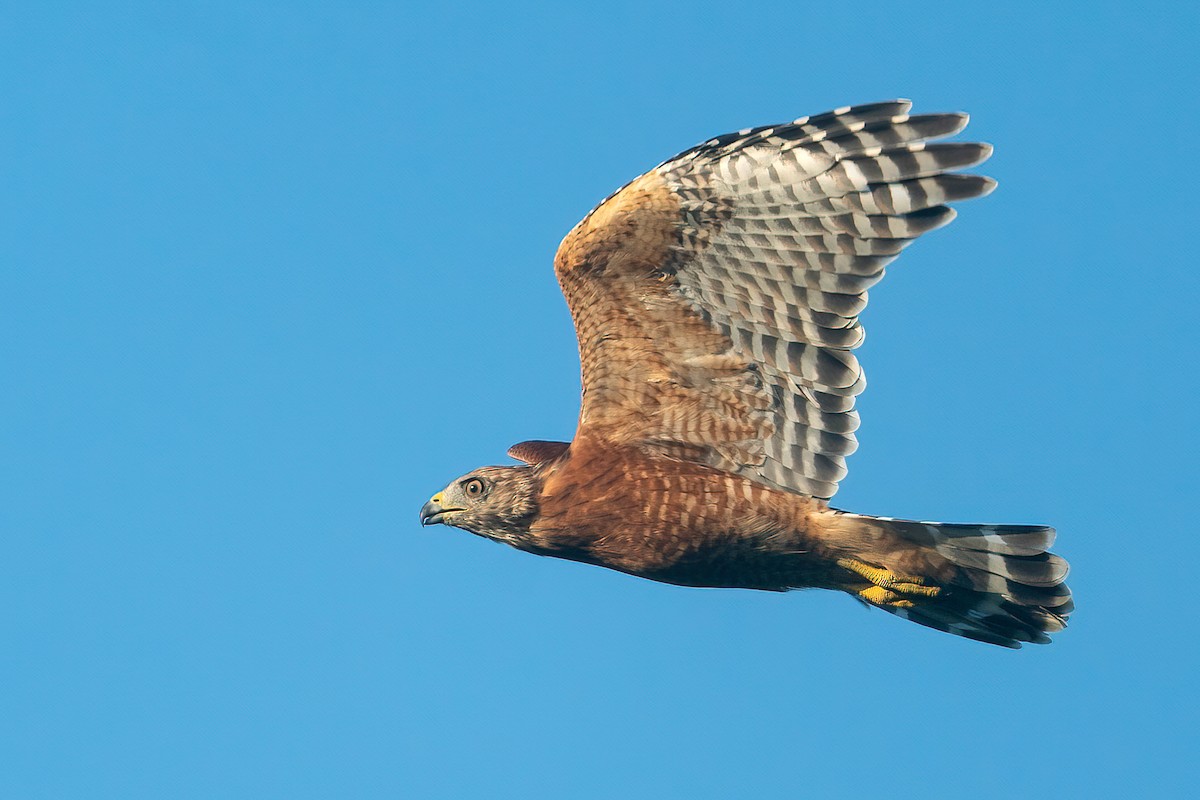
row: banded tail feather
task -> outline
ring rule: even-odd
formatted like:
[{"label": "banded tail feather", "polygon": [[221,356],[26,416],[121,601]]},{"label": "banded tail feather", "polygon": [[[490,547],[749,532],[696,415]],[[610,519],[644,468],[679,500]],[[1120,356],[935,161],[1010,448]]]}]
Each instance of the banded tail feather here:
[{"label": "banded tail feather", "polygon": [[1069,569],[1065,559],[1048,551],[1056,536],[1053,527],[1026,525],[961,524],[901,520],[838,512],[830,523],[842,532],[850,532],[862,551],[838,562],[850,572],[845,588],[863,601],[921,625],[979,641],[1019,649],[1023,643],[1049,644],[1051,634],[1063,630],[1075,605],[1065,580]]}]

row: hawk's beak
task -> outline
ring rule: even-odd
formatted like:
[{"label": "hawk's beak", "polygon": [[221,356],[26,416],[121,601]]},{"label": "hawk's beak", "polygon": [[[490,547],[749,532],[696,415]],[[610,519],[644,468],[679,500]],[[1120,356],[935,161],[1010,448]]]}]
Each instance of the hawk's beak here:
[{"label": "hawk's beak", "polygon": [[422,526],[424,526],[442,523],[445,510],[442,506],[443,494],[439,493],[424,504],[420,512],[420,519]]}]

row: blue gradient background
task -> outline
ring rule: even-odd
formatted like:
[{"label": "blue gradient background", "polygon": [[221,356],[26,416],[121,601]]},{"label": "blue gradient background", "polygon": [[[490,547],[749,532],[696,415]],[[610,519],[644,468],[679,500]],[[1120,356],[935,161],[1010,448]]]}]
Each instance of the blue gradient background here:
[{"label": "blue gradient background", "polygon": [[[910,5],[859,2],[798,7],[621,3],[572,7],[359,3],[8,4],[0,20],[0,710],[0,797],[569,798],[1184,796],[1192,785],[1195,758],[1196,370],[1196,11],[1193,6],[1093,4]],[[576,564],[534,558],[448,528],[419,529],[418,506],[449,480],[527,438],[570,438],[579,394],[574,336],[550,266],[557,241],[600,197],[673,152],[719,132],[897,95],[916,99],[918,111],[970,110],[969,135],[997,145],[987,169],[1001,188],[908,252],[871,296],[861,445],[837,505],[866,513],[960,521],[1055,523],[1080,607],[1073,626],[1052,646],[1009,652],[923,630],[829,593],[779,595],[671,588]]]}]

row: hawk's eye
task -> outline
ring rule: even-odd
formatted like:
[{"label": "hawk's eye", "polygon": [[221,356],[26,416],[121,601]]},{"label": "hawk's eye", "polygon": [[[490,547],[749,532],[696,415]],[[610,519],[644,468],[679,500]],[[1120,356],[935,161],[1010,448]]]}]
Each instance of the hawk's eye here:
[{"label": "hawk's eye", "polygon": [[481,497],[484,493],[484,483],[478,478],[467,480],[463,485],[464,491],[469,497],[476,498]]}]

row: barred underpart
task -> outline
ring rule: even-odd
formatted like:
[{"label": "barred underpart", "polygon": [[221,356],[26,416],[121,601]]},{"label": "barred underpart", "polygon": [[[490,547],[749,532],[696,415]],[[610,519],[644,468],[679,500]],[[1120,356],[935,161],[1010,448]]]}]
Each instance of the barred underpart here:
[{"label": "barred underpart", "polygon": [[945,203],[987,195],[996,185],[990,178],[950,172],[982,163],[992,152],[985,144],[934,141],[960,132],[968,120],[962,113],[909,115],[910,102],[900,100],[853,107],[716,137],[663,163],[656,169],[680,202],[682,216],[674,256],[666,271],[676,277],[679,293],[706,319],[732,341],[734,354],[753,364],[772,403],[773,433],[752,463],[739,465],[740,473],[769,486],[829,499],[846,473],[845,458],[856,449],[854,397],[866,387],[863,372],[852,352],[865,338],[858,317],[867,303],[867,290],[882,278],[888,265],[919,235],[949,223],[955,214]]}]

